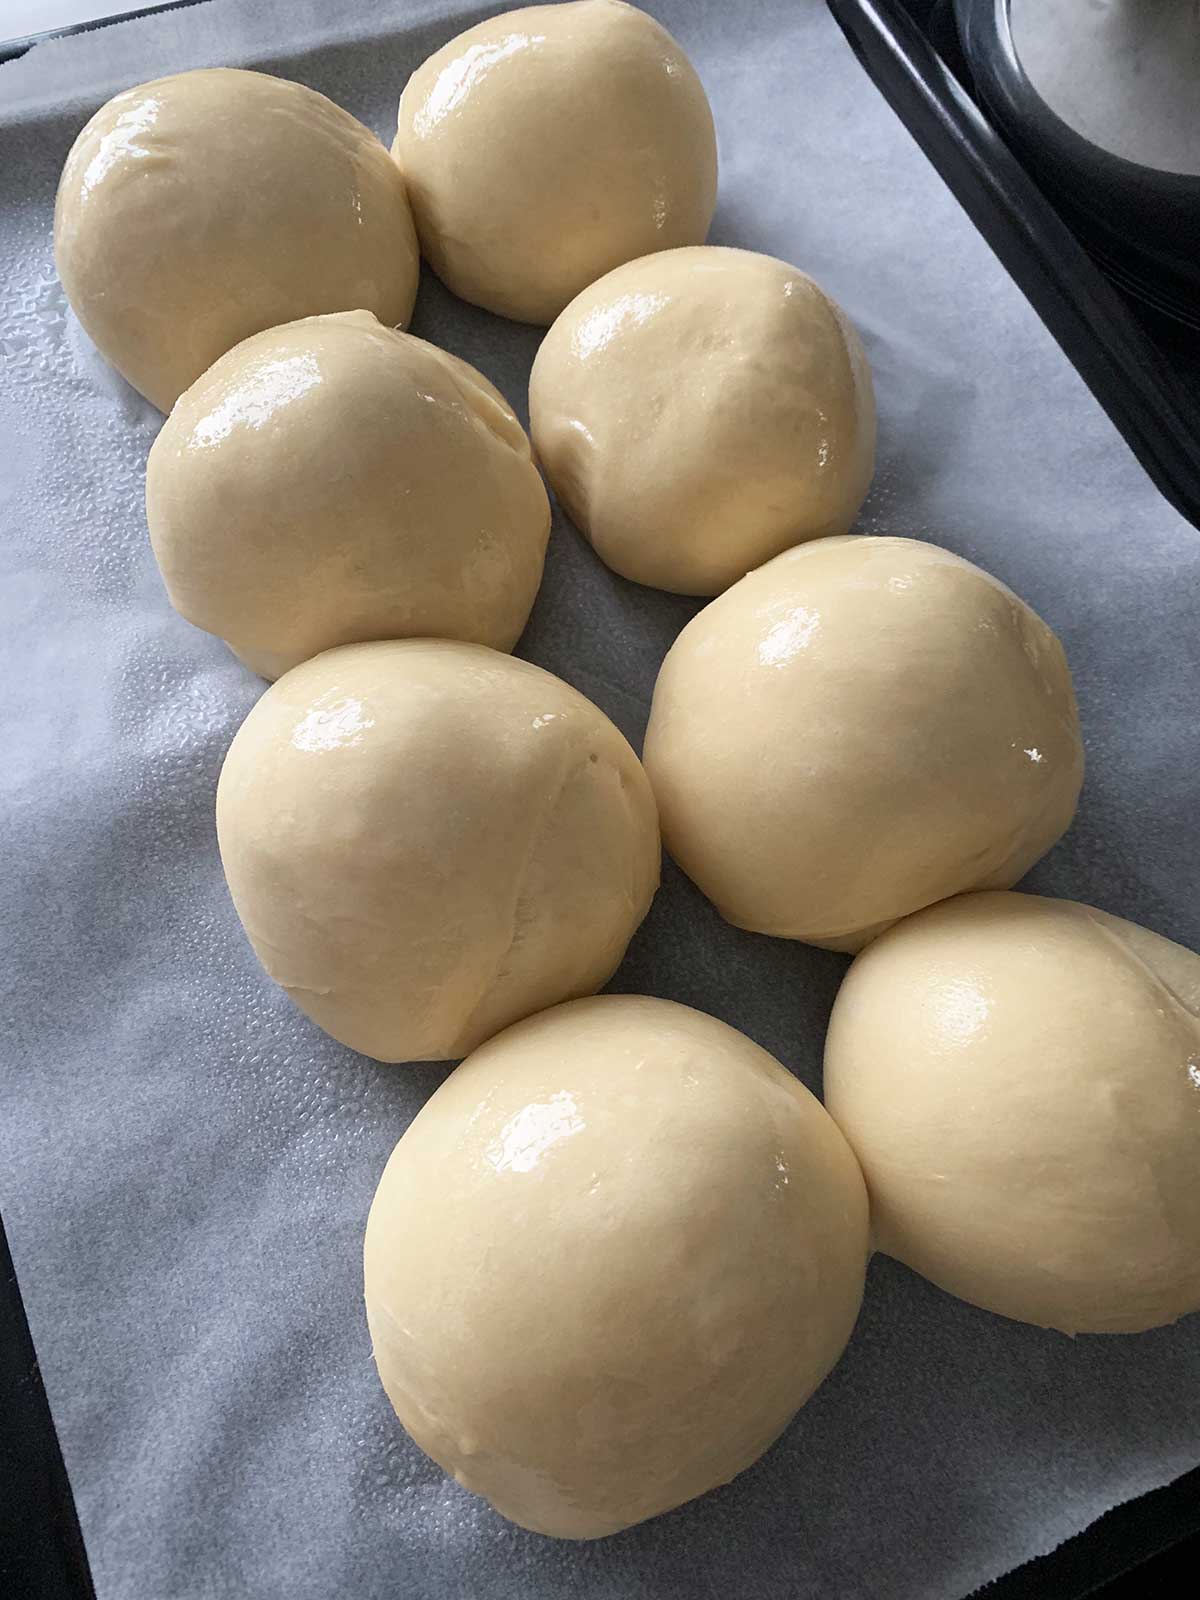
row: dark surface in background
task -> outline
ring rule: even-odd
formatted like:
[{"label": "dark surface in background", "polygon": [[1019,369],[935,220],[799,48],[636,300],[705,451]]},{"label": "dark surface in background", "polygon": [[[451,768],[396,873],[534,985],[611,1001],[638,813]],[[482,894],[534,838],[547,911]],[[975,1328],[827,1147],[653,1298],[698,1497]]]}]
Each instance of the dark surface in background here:
[{"label": "dark surface in background", "polygon": [[[3,1233],[0,1227],[0,1528],[0,1594],[28,1600],[95,1600],[70,1491]],[[1093,1595],[1112,1600],[1194,1594],[1196,1567],[1200,1554],[1200,1469],[1161,1490],[1118,1508],[1049,1556],[1017,1569],[978,1592],[982,1600],[1077,1600]],[[965,82],[970,81],[959,52],[949,0],[906,0],[904,8]],[[1148,310],[1126,302],[1133,318],[1168,357],[1177,352],[1181,365],[1200,372],[1193,348],[1178,328]],[[862,6],[830,2],[840,21]],[[0,61],[20,53],[22,44],[0,44]],[[899,0],[869,8],[878,12],[901,11]],[[1188,515],[1200,514],[1200,497]],[[194,0],[176,0],[167,10]]]},{"label": "dark surface in background", "polygon": [[1023,1565],[974,1593],[978,1600],[1162,1600],[1180,1600],[1195,1595],[1200,1554],[1200,1468],[1164,1488],[1118,1507],[1044,1558]]},{"label": "dark surface in background", "polygon": [[46,1399],[4,1231],[0,1223],[0,1594],[13,1600],[95,1600],[88,1565],[69,1484]]}]

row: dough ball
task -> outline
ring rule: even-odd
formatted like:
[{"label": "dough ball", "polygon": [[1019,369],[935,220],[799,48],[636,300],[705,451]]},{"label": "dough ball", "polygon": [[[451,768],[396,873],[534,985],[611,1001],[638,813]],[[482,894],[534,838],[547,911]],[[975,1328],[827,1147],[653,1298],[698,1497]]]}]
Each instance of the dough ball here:
[{"label": "dough ball", "polygon": [[659,841],[653,796],[637,757],[612,723],[578,692],[540,668],[479,646],[431,639],[341,646],[295,668],[265,693],[242,725],[225,759],[217,794],[217,837],[232,898],[260,962],[308,1016],[341,1042],[385,1062],[457,1058],[513,1021],[564,999],[593,992],[612,976],[659,882]]},{"label": "dough ball", "polygon": [[393,154],[405,174],[423,252],[446,285],[466,300],[524,322],[547,324],[588,284],[620,263],[656,250],[704,241],[716,201],[717,159],[712,117],[703,88],[686,55],[658,23],[620,0],[577,0],[507,12],[472,27],[431,56],[410,78],[402,95]]},{"label": "dough ball", "polygon": [[874,463],[875,413],[869,365],[859,338],[841,310],[810,278],[782,261],[742,250],[703,246],[658,253],[619,267],[577,296],[552,326],[535,359],[530,386],[531,427],[538,457],[565,509],[607,564],[626,578],[680,593],[713,595],[783,550],[808,539],[846,532],[867,494]]},{"label": "dough ball", "polygon": [[449,637],[510,650],[522,631],[539,585],[550,523],[549,503],[521,425],[501,395],[471,366],[409,335],[381,326],[369,312],[357,311],[300,321],[256,335],[226,354],[180,398],[150,452],[146,484],[148,521],[155,552],[173,605],[191,622],[226,639],[250,668],[271,679],[337,643],[408,636]]},{"label": "dough ball", "polygon": [[1059,640],[1032,610],[995,578],[939,547],[901,537],[829,538],[797,547],[750,574],[705,608],[680,634],[659,671],[643,757],[657,796],[667,849],[731,923],[751,930],[848,951],[858,949],[892,921],[957,892],[1013,885],[1062,834],[1074,815],[1084,758],[1070,676]]},{"label": "dough ball", "polygon": [[825,1054],[825,1101],[860,1158],[869,1186],[876,1244],[948,1291],[1004,1316],[1069,1332],[1133,1332],[1167,1324],[1200,1306],[1200,957],[1155,933],[1082,904],[1009,893],[968,895],[928,909],[888,931],[855,961],[835,1003]]},{"label": "dough ball", "polygon": [[78,136],[64,166],[55,211],[55,253],[58,272],[71,305],[95,345],[129,382],[163,412],[224,353],[253,333],[312,314],[366,307],[389,325],[408,321],[416,291],[420,260],[402,177],[375,135],[327,98],[302,85],[255,72],[220,68],[184,72],[130,89],[103,105]]},{"label": "dough ball", "polygon": [[716,1019],[669,1001],[632,996],[608,996],[566,1004],[516,1025],[473,1054],[430,1099],[401,1138],[380,1181],[365,1233],[366,1310],[381,1380],[402,1422],[425,1452],[508,1518],[535,1531],[575,1539],[602,1537],[670,1509],[731,1479],[766,1451],[837,1361],[851,1332],[863,1293],[868,1223],[863,1177],[844,1139],[817,1100],[767,1053]]}]

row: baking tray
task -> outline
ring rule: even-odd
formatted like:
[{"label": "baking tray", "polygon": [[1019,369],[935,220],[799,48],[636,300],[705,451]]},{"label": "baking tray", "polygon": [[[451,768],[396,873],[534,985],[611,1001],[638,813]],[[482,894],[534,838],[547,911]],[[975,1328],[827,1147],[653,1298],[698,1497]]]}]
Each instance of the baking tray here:
[{"label": "baking tray", "polygon": [[1003,138],[975,95],[958,41],[951,0],[826,0],[860,61],[1036,310],[1167,500],[1187,519],[1200,528],[1200,336],[1121,290],[1111,281]]},{"label": "baking tray", "polygon": [[1200,349],[1200,176],[1155,170],[1095,145],[1045,103],[1023,68],[1012,34],[1011,0],[955,0],[954,14],[974,98],[1009,144],[1010,148],[1110,277],[1139,300],[1192,329],[1194,348]]},{"label": "baking tray", "polygon": [[[92,1592],[57,1443],[37,1374],[14,1275],[6,1259],[0,1259],[0,1379],[0,1394],[17,1396],[4,1415],[22,1424],[12,1430],[12,1444],[29,1445],[26,1468],[12,1456],[4,1459],[3,1494],[24,1495],[21,1546],[14,1544],[0,1575],[11,1581],[11,1592],[33,1600],[83,1600]],[[900,6],[838,4],[830,0],[831,8],[854,41],[854,16],[876,29],[872,74],[882,86],[891,61],[899,100],[884,89],[922,145],[932,154],[921,131],[923,106],[930,126],[943,129],[949,147],[956,115],[965,119],[976,140],[974,178],[970,161],[948,162],[957,179],[935,159],[935,164],[1044,317],[1132,445],[1134,438],[1083,360],[1083,328],[1075,328],[1082,355],[1068,341],[1038,295],[1044,288],[1034,270],[1022,277],[1005,250],[1004,211],[984,160],[989,146],[967,114],[969,109],[986,134],[990,131],[914,19],[919,11],[932,24],[934,7],[912,7],[912,17]],[[1106,1578],[1154,1556],[1200,1525],[1200,1473],[1192,1473],[1172,1486],[1115,1511],[1050,1556],[1016,1570],[981,1591],[1000,1600],[1047,1596],[1068,1600],[1097,1591]],[[1079,257],[1074,270],[1090,272],[1092,304],[1104,306],[1104,294],[1114,298],[1129,322],[1119,336],[1129,343],[1124,355],[1156,346],[1146,326],[1070,240]],[[1125,1585],[1105,1587],[1104,1594],[1163,1592],[1161,1567],[1139,1566]],[[1193,520],[1200,496],[1186,506],[1168,487],[1137,444],[1134,449],[1168,496]],[[1067,277],[1047,272],[1044,260],[1040,266],[1067,311],[1072,303]],[[1097,375],[1109,375],[1114,396],[1120,398],[1111,360],[1090,351]],[[1170,383],[1156,379],[1149,397],[1161,408]],[[1177,443],[1188,444],[1176,395]],[[1022,215],[1029,224],[1029,206],[1040,198],[1033,189]],[[997,163],[1006,154],[991,133]],[[913,103],[906,110],[902,104],[905,83]],[[984,197],[967,199],[973,181]],[[0,45],[0,59],[20,52]],[[1010,194],[1016,180],[1011,172],[1004,178]],[[981,221],[979,211],[989,215],[989,227]],[[165,10],[193,0],[177,0]],[[1154,429],[1146,426],[1147,446]]]},{"label": "baking tray", "polygon": [[[1115,286],[1004,139],[976,95],[957,31],[952,0],[826,0],[864,68],[1028,298],[1166,498],[1200,528],[1200,342],[1194,334]],[[1089,1595],[1120,1597],[1192,1593],[1200,1554],[1200,1468],[1162,1489],[1118,1508],[1051,1554],[1013,1571],[979,1592],[990,1600],[1070,1600]]]}]

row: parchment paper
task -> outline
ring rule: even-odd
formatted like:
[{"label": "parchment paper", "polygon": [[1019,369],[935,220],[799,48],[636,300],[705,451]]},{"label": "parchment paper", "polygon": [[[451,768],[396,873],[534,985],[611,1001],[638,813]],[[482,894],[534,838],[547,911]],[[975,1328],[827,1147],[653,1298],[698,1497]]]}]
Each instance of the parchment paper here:
[{"label": "parchment paper", "polygon": [[[374,1374],[360,1299],[360,1236],[375,1181],[393,1144],[445,1068],[378,1068],[321,1036],[258,971],[227,899],[216,854],[211,799],[225,746],[262,687],[225,649],[171,613],[143,529],[142,471],[159,418],[107,372],[67,313],[52,270],[50,209],[59,167],[84,117],[114,90],[166,71],[209,63],[256,64],[314,84],[390,138],[400,85],[423,56],[476,16],[441,0],[376,5],[217,1],[47,46],[0,70],[0,237],[7,260],[0,323],[0,551],[4,993],[0,1197],[102,1600],[635,1600],[659,1596],[908,1600],[956,1597],[1200,1461],[1200,1319],[1144,1337],[1069,1340],[968,1309],[886,1259],[873,1264],[863,1317],[845,1359],[776,1448],[730,1487],[629,1533],[592,1545],[560,1545],[510,1527],[424,1459],[395,1423]],[[713,239],[781,254],[817,275],[865,332],[882,411],[879,475],[860,527],[932,538],[984,564],[1023,594],[1062,633],[1076,676],[1091,762],[1078,822],[1029,883],[1094,903],[1200,947],[1197,817],[1200,539],[1160,498],[1027,305],[854,62],[819,0],[656,0],[650,5],[692,53],[712,97],[722,152],[721,198]],[[731,930],[669,864],[662,890],[614,985],[691,1002],[742,1028],[818,1088],[822,1032],[843,959]],[[558,516],[543,590],[520,651],[590,694],[638,743],[658,660],[695,606],[615,579]],[[538,334],[458,304],[426,274],[414,329],[477,363],[521,407]]]}]

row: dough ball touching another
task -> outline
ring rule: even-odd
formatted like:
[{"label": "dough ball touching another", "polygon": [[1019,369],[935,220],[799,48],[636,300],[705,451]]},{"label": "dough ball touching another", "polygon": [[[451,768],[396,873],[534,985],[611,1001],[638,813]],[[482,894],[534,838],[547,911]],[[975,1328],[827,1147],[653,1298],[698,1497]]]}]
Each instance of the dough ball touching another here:
[{"label": "dough ball touching another", "polygon": [[253,333],[309,315],[366,308],[390,325],[404,324],[412,311],[419,271],[417,243],[403,181],[376,135],[326,97],[300,84],[256,72],[219,68],[184,72],[127,90],[104,105],[78,135],[64,166],[55,211],[55,259],[63,287],[81,324],[104,356],[140,392],[163,412],[220,356]]},{"label": "dough ball touching another", "polygon": [[655,250],[703,242],[716,205],[717,155],[711,111],[695,70],[670,35],[652,18],[619,0],[575,0],[505,12],[466,30],[425,61],[410,78],[401,96],[393,154],[405,176],[423,252],[445,285],[470,302],[523,322],[548,324],[579,291],[616,265]]},{"label": "dough ball touching another", "polygon": [[982,893],[949,900],[891,928],[856,960],[835,1002],[825,1051],[825,1102],[860,1158],[870,1191],[875,1244],[956,1296],[1004,1316],[1068,1332],[1136,1332],[1170,1323],[1200,1306],[1200,957],[1155,933],[1085,905],[1012,893]]},{"label": "dough ball touching another", "polygon": [[782,261],[744,250],[703,246],[661,252],[621,266],[579,294],[552,325],[536,356],[530,383],[531,430],[537,456],[565,510],[608,565],[627,579],[681,593],[712,596],[782,550],[812,538],[847,532],[867,493],[873,470],[876,428],[871,374],[859,337],[839,307],[810,278]]},{"label": "dough ball touching another", "polygon": [[521,425],[501,395],[470,365],[409,335],[384,327],[367,311],[302,320],[252,337],[232,349],[182,395],[150,450],[146,483],[147,519],[156,556],[172,603],[192,623],[224,638],[252,669],[270,679],[333,645],[381,638],[444,636],[511,650],[526,623],[540,581],[550,524],[549,503]]},{"label": "dough ball touching another", "polygon": [[893,921],[964,889],[1011,887],[1061,835],[1072,820],[1082,779],[1083,755],[1073,688],[1062,648],[1050,628],[1015,594],[986,572],[936,546],[895,536],[821,539],[790,550],[735,584],[685,627],[664,660],[655,689],[644,752],[669,852],[731,923],[750,930],[852,952]]},{"label": "dough ball touching another", "polygon": [[477,645],[429,639],[341,646],[295,668],[270,688],[250,712],[227,753],[218,788],[216,818],[221,857],[235,906],[263,968],[326,1033],[369,1056],[388,1062],[457,1058],[512,1021],[565,999],[591,993],[611,978],[659,883],[659,840],[653,796],[637,757],[613,724],[576,690],[539,668]]},{"label": "dough ball touching another", "polygon": [[424,1451],[510,1520],[538,1532],[573,1539],[601,1538],[670,1509],[730,1480],[762,1455],[833,1367],[850,1336],[861,1302],[869,1240],[863,1178],[845,1140],[818,1101],[771,1056],[727,1025],[682,1005],[640,996],[606,996],[563,1005],[511,1027],[468,1058],[427,1102],[398,1143],[378,1186],[364,1238],[367,1316],[380,1377],[399,1418]]}]

